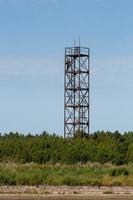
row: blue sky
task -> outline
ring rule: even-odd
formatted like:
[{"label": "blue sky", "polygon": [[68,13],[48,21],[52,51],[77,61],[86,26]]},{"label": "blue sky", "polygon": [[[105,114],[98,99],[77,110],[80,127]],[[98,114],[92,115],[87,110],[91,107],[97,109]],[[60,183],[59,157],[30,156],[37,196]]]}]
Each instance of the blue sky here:
[{"label": "blue sky", "polygon": [[63,135],[63,98],[64,48],[67,46],[72,46],[74,39],[80,36],[82,45],[91,48],[91,54],[91,120],[91,132],[98,130],[118,130],[122,132],[133,130],[133,125],[132,121],[133,117],[133,27],[133,0],[37,0],[0,0],[0,132],[18,131],[25,133],[39,133],[45,130],[51,133],[55,133]]}]

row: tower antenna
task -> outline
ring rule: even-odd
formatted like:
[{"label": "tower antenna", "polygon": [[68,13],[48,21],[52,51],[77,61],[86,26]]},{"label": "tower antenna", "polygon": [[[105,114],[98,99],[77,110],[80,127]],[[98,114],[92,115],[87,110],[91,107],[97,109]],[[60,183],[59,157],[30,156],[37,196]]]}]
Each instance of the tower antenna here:
[{"label": "tower antenna", "polygon": [[76,39],[74,39],[74,47],[76,47]]},{"label": "tower antenna", "polygon": [[79,48],[81,44],[80,43],[81,43],[80,39],[80,35],[79,37]]}]

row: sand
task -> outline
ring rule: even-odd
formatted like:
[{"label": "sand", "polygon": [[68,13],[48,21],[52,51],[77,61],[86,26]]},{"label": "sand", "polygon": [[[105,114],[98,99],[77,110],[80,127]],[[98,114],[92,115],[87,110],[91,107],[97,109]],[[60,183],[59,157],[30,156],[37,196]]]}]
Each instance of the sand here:
[{"label": "sand", "polygon": [[0,194],[0,200],[133,200],[133,195],[120,195],[110,194],[97,196],[97,195],[90,196],[78,195],[54,195],[56,196],[49,195],[29,194],[7,194],[9,195],[5,194]]},{"label": "sand", "polygon": [[90,187],[86,186],[80,187],[82,186],[77,187],[61,186],[56,187],[54,186],[1,186],[0,189],[0,200],[50,200],[118,200],[133,200],[133,188],[131,187]]}]

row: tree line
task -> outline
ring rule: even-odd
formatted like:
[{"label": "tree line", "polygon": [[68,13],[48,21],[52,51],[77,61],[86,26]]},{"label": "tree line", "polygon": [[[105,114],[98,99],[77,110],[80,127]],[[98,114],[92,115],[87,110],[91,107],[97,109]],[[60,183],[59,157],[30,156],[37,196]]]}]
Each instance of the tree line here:
[{"label": "tree line", "polygon": [[51,135],[44,131],[43,133],[36,135],[29,134],[27,135],[16,133],[11,132],[8,134],[0,134],[0,162],[13,161],[13,162],[24,163],[32,162],[41,164],[48,163],[54,164],[58,163],[67,164],[74,164],[79,163],[83,164],[89,162],[98,162],[102,164],[109,162],[113,164],[120,165],[129,163],[133,163],[133,132],[126,132],[122,134],[117,131],[113,132],[113,133],[108,131],[106,132],[102,131],[98,131],[86,137],[86,135],[78,133],[73,138],[69,139],[65,139],[61,136],[55,134]]}]

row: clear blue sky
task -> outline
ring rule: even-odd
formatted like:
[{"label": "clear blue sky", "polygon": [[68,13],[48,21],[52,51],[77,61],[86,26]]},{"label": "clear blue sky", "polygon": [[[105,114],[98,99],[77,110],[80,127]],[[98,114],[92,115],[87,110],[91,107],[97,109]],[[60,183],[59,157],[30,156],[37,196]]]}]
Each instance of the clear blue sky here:
[{"label": "clear blue sky", "polygon": [[123,131],[133,130],[133,0],[0,0],[0,132],[18,131],[25,133],[39,133],[44,130],[52,133],[63,134],[63,89],[64,55],[64,50],[65,46],[72,46],[74,39],[80,36],[82,45],[91,48],[91,132],[98,130],[116,130]]}]

